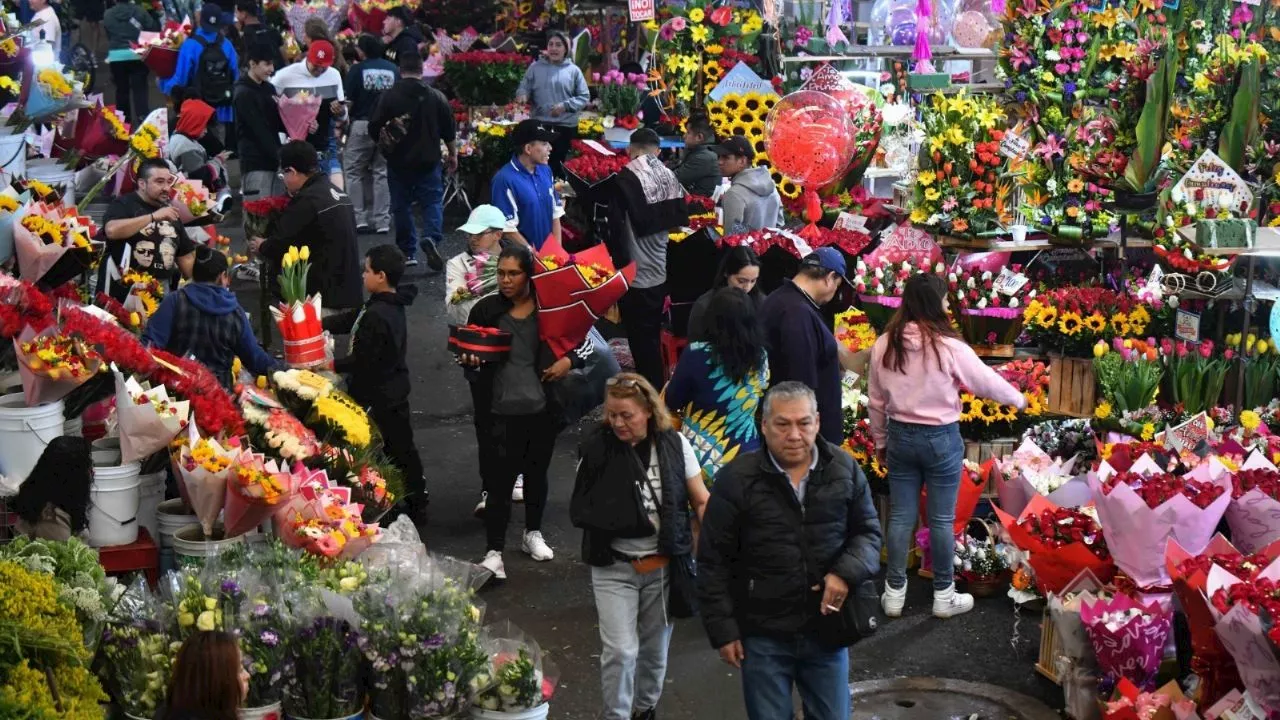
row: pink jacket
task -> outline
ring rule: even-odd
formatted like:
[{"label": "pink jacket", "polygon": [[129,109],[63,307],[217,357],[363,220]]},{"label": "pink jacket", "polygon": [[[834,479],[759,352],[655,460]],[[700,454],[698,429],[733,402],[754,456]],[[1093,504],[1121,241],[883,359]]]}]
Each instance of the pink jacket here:
[{"label": "pink jacket", "polygon": [[932,349],[924,350],[920,333],[915,323],[906,325],[903,340],[908,351],[903,373],[895,372],[882,365],[888,342],[888,335],[881,335],[874,344],[869,370],[869,411],[872,433],[877,449],[886,447],[888,419],[907,423],[938,426],[957,422],[961,412],[960,393],[963,388],[979,397],[987,398],[1022,409],[1026,406],[1025,396],[983,362],[966,343],[959,339],[943,338],[939,349],[941,368]]}]

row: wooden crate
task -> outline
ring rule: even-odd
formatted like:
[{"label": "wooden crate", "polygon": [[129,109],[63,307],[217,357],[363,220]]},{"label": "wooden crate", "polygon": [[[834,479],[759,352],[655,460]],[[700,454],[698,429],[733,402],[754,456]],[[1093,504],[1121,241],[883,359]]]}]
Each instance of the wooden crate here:
[{"label": "wooden crate", "polygon": [[1050,356],[1050,384],[1048,396],[1048,409],[1050,413],[1074,417],[1091,417],[1096,406],[1096,379],[1094,373],[1092,359],[1060,356],[1055,354]]},{"label": "wooden crate", "polygon": [[1039,656],[1035,669],[1044,677],[1057,684],[1061,683],[1056,667],[1057,643],[1057,633],[1047,608],[1044,609],[1042,618],[1041,637]]},{"label": "wooden crate", "polygon": [[[1017,448],[1020,442],[1018,438],[999,438],[983,442],[965,440],[965,459],[976,463],[980,465],[993,458],[1002,458],[1012,454]],[[998,495],[994,478],[991,478],[981,497],[988,499],[995,499]]]}]

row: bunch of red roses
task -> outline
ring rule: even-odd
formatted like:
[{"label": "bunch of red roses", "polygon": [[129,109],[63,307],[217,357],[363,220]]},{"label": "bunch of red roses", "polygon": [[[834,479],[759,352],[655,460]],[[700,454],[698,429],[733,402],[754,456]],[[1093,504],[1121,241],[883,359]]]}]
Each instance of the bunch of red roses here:
[{"label": "bunch of red roses", "polygon": [[624,155],[616,154],[607,156],[589,149],[580,155],[564,162],[565,169],[573,173],[580,178],[590,183],[596,183],[622,170],[630,160]]},{"label": "bunch of red roses", "polygon": [[1104,492],[1108,495],[1120,484],[1127,484],[1151,508],[1156,508],[1180,494],[1184,496],[1199,508],[1205,509],[1222,495],[1224,487],[1212,483],[1186,478],[1180,475],[1165,473],[1146,475],[1126,471],[1113,474],[1103,484]]},{"label": "bunch of red roses", "polygon": [[1176,568],[1178,576],[1187,577],[1200,573],[1207,575],[1212,567],[1216,565],[1227,571],[1233,576],[1246,581],[1252,580],[1271,562],[1265,554],[1251,554],[1247,555],[1236,552],[1215,555],[1203,554],[1187,558],[1178,564]]},{"label": "bunch of red roses", "polygon": [[1259,468],[1260,469],[1242,470],[1233,477],[1233,498],[1237,499],[1251,490],[1258,489],[1267,496],[1274,499],[1280,500],[1280,473],[1274,470]]},{"label": "bunch of red roses", "polygon": [[1053,508],[1030,514],[1019,521],[1018,526],[1040,540],[1045,546],[1056,549],[1075,543],[1080,543],[1087,547],[1099,560],[1107,561],[1111,557],[1100,527],[1094,519],[1087,514],[1071,508]]}]

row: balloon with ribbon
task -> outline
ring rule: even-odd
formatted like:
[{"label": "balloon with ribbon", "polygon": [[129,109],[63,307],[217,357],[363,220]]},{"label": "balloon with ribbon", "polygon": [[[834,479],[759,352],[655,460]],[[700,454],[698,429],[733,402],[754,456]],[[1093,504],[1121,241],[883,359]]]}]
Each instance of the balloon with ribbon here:
[{"label": "balloon with ribbon", "polygon": [[815,239],[819,232],[815,222],[822,216],[817,190],[841,177],[855,151],[854,132],[844,108],[839,101],[823,92],[803,90],[782,97],[770,112],[765,122],[765,138],[768,155],[774,167],[805,188],[805,218],[809,224],[799,234],[807,239]]}]

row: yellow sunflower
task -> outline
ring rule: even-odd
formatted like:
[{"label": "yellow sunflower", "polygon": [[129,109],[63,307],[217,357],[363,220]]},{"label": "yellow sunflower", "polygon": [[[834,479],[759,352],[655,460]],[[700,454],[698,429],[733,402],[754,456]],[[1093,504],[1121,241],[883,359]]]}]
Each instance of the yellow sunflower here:
[{"label": "yellow sunflower", "polygon": [[[755,141],[761,141],[759,144],[763,147],[764,128],[763,124],[756,122],[747,127],[747,137]],[[762,148],[757,148],[757,152],[760,152]]]},{"label": "yellow sunflower", "polygon": [[1039,313],[1036,318],[1036,322],[1041,328],[1048,329],[1054,326],[1057,319],[1057,309],[1051,306],[1045,306]]},{"label": "yellow sunflower", "polygon": [[1107,325],[1106,318],[1097,311],[1084,318],[1084,324],[1086,328],[1095,333],[1100,333],[1104,331]]},{"label": "yellow sunflower", "polygon": [[990,400],[984,400],[979,412],[978,419],[989,425],[996,420],[999,412],[999,406]]},{"label": "yellow sunflower", "polygon": [[1132,325],[1145,325],[1149,323],[1151,318],[1145,306],[1141,305],[1137,305],[1129,314],[1129,320]]},{"label": "yellow sunflower", "polygon": [[746,94],[743,98],[743,108],[754,113],[759,112],[764,106],[764,98],[760,93],[752,91]]},{"label": "yellow sunflower", "polygon": [[1119,335],[1128,335],[1132,329],[1126,315],[1122,313],[1115,313],[1110,319],[1110,324],[1114,332]]},{"label": "yellow sunflower", "polygon": [[[765,155],[767,148],[767,143],[762,137],[753,139],[753,146],[758,156],[761,155]],[[751,137],[750,133],[748,137]]]},{"label": "yellow sunflower", "polygon": [[736,115],[737,120],[745,125],[749,125],[757,123],[757,117],[755,113],[746,108],[745,103],[743,107]]},{"label": "yellow sunflower", "polygon": [[983,408],[985,400],[967,394],[968,399],[966,406],[968,419],[977,420],[983,416]]},{"label": "yellow sunflower", "polygon": [[770,110],[777,104],[778,100],[777,96],[773,95],[766,95],[763,99],[763,105],[766,110]]},{"label": "yellow sunflower", "polygon": [[745,136],[747,133],[746,125],[740,121],[736,120],[729,123],[728,128],[728,134],[733,135]]},{"label": "yellow sunflower", "polygon": [[1063,334],[1070,335],[1078,334],[1081,330],[1082,326],[1082,319],[1078,313],[1070,312],[1064,312],[1061,316],[1058,323],[1058,328]]},{"label": "yellow sunflower", "polygon": [[722,103],[723,109],[729,114],[736,114],[741,108],[741,104],[738,95],[734,94],[724,96]]},{"label": "yellow sunflower", "polygon": [[724,52],[724,47],[716,42],[712,44],[709,44],[704,47],[704,52],[709,55],[716,56],[720,55]]},{"label": "yellow sunflower", "polygon": [[717,61],[712,60],[706,62],[703,66],[704,77],[711,81],[719,81],[723,76],[723,69]]},{"label": "yellow sunflower", "polygon": [[760,167],[772,167],[768,156],[766,153],[757,153],[753,161],[753,166]]},{"label": "yellow sunflower", "polygon": [[782,196],[791,199],[799,197],[801,193],[802,189],[799,185],[789,179],[784,179],[778,186],[779,192]]}]

